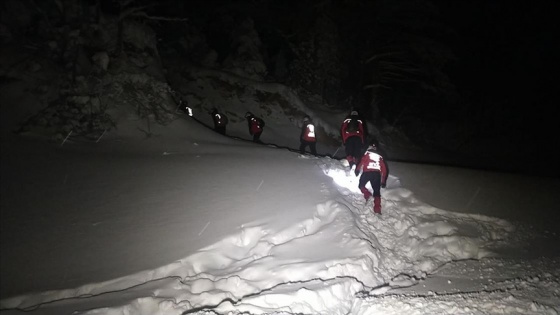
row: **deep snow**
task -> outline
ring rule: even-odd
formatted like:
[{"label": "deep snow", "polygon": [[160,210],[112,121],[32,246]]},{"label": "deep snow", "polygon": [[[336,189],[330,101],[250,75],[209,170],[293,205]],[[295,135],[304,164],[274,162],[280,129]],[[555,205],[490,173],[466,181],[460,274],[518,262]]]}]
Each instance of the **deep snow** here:
[{"label": "deep snow", "polygon": [[[2,244],[2,298],[0,302],[3,314],[207,314],[211,313],[340,314],[559,314],[560,308],[560,266],[556,246],[559,236],[550,223],[558,215],[545,215],[558,210],[558,180],[507,174],[403,163],[389,163],[391,173],[387,189],[382,189],[383,216],[375,216],[357,189],[357,179],[338,158],[308,156],[286,149],[287,137],[298,133],[298,126],[268,124],[262,139],[271,145],[259,145],[248,141],[245,123],[233,124],[228,132],[242,139],[220,136],[191,118],[180,116],[172,125],[154,130],[154,136],[147,139],[136,133],[133,120],[94,143],[71,138],[63,144],[3,134],[1,174]],[[330,155],[337,149],[319,145],[319,153]]]}]

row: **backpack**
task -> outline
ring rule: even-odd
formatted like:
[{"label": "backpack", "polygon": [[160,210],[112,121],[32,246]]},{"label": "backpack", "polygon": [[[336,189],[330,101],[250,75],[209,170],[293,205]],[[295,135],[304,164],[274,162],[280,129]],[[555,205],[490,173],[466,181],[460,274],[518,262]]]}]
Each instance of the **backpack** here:
[{"label": "backpack", "polygon": [[347,132],[358,132],[359,130],[359,123],[357,118],[351,118],[347,126],[346,131]]}]

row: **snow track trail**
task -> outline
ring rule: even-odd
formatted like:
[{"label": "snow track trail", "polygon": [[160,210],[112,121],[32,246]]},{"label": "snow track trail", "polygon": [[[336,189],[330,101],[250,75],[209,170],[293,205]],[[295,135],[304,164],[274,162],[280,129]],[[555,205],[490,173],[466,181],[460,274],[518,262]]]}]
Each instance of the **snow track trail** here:
[{"label": "snow track trail", "polygon": [[[101,283],[94,283],[82,287],[2,300],[2,315],[28,313],[46,315],[60,314],[69,309],[76,315],[95,315],[148,314],[152,315],[207,314],[373,314],[501,314],[504,309],[506,314],[557,314],[559,272],[545,261],[533,264],[534,274],[512,270],[512,275],[526,275],[515,280],[504,273],[500,281],[486,281],[485,286],[464,276],[487,278],[488,268],[499,270],[501,261],[492,250],[510,239],[515,228],[505,220],[480,215],[451,212],[436,208],[417,199],[413,193],[402,186],[398,178],[390,176],[387,189],[382,189],[382,215],[373,214],[371,201],[366,203],[357,186],[358,178],[336,159],[296,155],[294,163],[305,163],[305,169],[316,167],[318,195],[325,199],[315,204],[313,209],[295,209],[309,212],[310,216],[280,228],[257,221],[244,224],[234,233],[171,264]],[[254,178],[251,187],[265,193],[273,179]],[[204,222],[195,233],[208,233],[210,220]],[[530,298],[534,293],[540,293],[541,299]],[[276,206],[281,208],[285,201],[279,200]],[[453,291],[453,283],[463,284]],[[271,196],[278,194],[276,186]]]}]

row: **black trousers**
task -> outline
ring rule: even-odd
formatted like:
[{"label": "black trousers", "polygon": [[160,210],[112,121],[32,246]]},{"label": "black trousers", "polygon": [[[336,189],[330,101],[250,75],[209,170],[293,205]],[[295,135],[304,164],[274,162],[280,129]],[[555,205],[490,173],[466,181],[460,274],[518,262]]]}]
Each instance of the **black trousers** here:
[{"label": "black trousers", "polygon": [[214,128],[216,132],[217,132],[224,135],[226,134],[226,126],[215,126],[215,128]]},{"label": "black trousers", "polygon": [[262,133],[263,132],[261,132],[253,134],[253,141],[258,143],[262,143],[261,139],[260,141],[260,137]]},{"label": "black trousers", "polygon": [[317,155],[316,148],[316,142],[311,142],[300,139],[300,150],[301,154],[305,154],[305,149],[308,145],[310,149],[312,155]]},{"label": "black trousers", "polygon": [[361,159],[362,155],[364,154],[363,149],[363,144],[361,138],[358,136],[351,136],[346,140],[345,147],[345,152],[347,157],[349,156],[353,157],[356,164],[358,164]]},{"label": "black trousers", "polygon": [[359,180],[359,187],[360,189],[365,188],[366,185],[369,181],[373,190],[373,196],[376,197],[381,196],[380,192],[381,186],[381,173],[376,171],[370,171],[368,172],[363,172]]}]

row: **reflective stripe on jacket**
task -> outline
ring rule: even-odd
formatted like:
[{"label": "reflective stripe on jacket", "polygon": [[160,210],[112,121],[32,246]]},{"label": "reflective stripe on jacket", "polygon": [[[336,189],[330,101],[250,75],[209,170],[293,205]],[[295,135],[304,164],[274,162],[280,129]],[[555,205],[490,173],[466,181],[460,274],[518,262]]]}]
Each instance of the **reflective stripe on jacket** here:
[{"label": "reflective stripe on jacket", "polygon": [[309,123],[304,124],[302,129],[302,133],[301,136],[302,140],[309,142],[316,142],[315,127],[312,123],[307,122]]},{"label": "reflective stripe on jacket", "polygon": [[387,167],[385,162],[382,156],[375,152],[370,151],[366,151],[362,158],[361,158],[360,162],[356,168],[358,172],[362,167],[364,172],[381,172],[381,183],[385,185],[387,178]]},{"label": "reflective stripe on jacket", "polygon": [[250,134],[257,134],[262,132],[263,130],[261,123],[258,118],[252,117],[249,122],[250,124]]},{"label": "reflective stripe on jacket", "polygon": [[227,117],[218,113],[217,113],[215,114],[214,115],[214,121],[216,125],[221,126],[226,125],[227,123]]},{"label": "reflective stripe on jacket", "polygon": [[349,137],[355,136],[359,136],[363,144],[364,140],[364,136],[363,123],[359,118],[358,121],[358,131],[351,132],[347,131],[347,129],[348,125],[351,120],[351,118],[346,118],[343,122],[342,126],[341,127],[341,133],[343,141],[343,143],[347,143],[346,142]]}]

